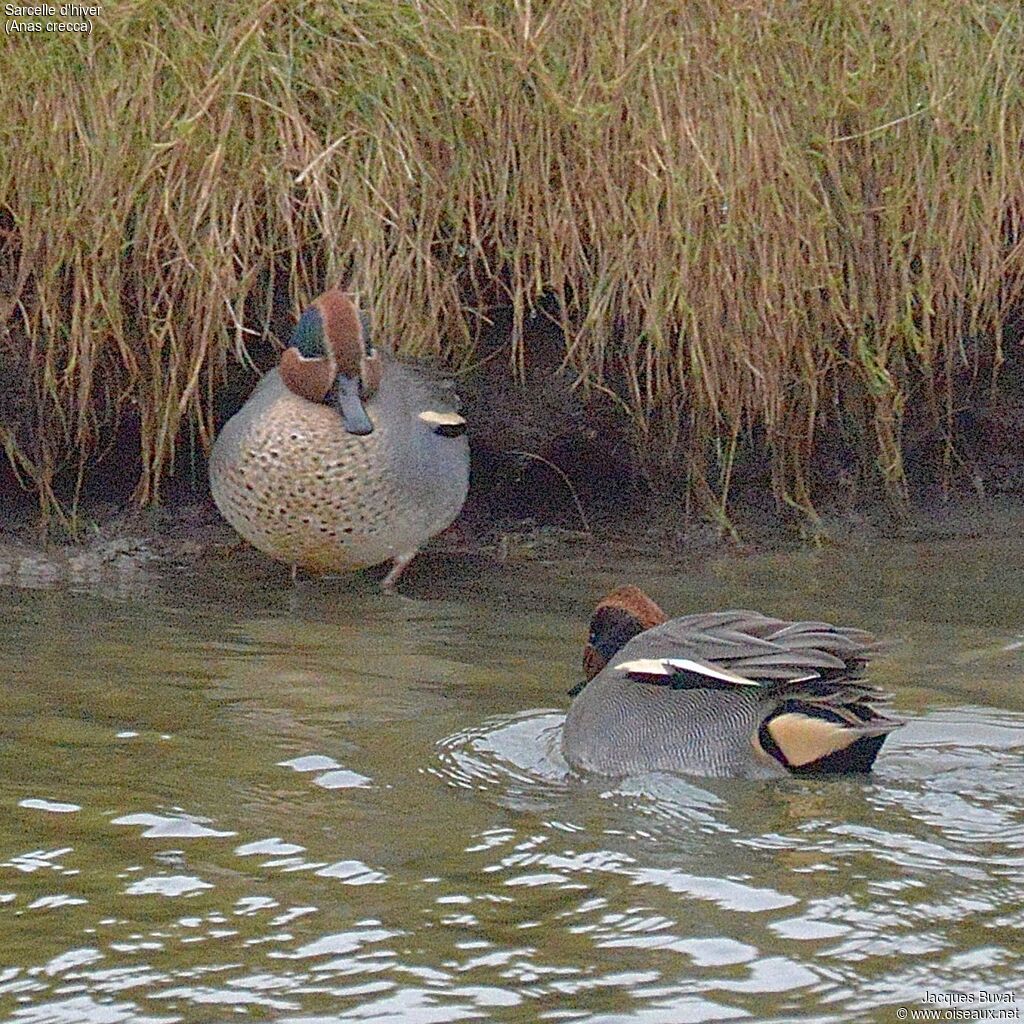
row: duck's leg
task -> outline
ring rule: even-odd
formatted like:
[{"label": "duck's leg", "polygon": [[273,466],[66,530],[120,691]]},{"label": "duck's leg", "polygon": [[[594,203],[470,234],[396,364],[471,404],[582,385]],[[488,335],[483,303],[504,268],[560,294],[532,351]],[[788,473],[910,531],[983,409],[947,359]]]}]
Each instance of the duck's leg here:
[{"label": "duck's leg", "polygon": [[394,591],[397,580],[412,561],[417,553],[418,548],[401,554],[394,557],[392,567],[384,579],[381,584],[381,589],[387,592]]}]

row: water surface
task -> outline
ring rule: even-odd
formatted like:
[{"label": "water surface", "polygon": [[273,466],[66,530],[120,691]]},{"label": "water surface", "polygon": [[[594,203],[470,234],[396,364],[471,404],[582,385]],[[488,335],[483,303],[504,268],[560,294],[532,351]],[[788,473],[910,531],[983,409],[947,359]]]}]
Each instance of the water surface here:
[{"label": "water surface", "polygon": [[[1024,544],[961,541],[717,559],[668,572],[594,552],[520,568],[428,562],[400,597],[383,597],[359,579],[292,586],[285,572],[244,572],[232,563],[117,595],[0,589],[0,1013],[18,1022],[221,1021],[637,1021],[881,1021],[932,993],[985,990],[1015,996],[1024,1015],[1024,593]],[[577,680],[584,625],[593,601],[612,585],[634,580],[676,613],[733,605],[859,624],[895,641],[873,672],[910,724],[887,741],[873,778],[758,782],[653,776],[619,781],[570,778],[557,748],[566,689]]]}]

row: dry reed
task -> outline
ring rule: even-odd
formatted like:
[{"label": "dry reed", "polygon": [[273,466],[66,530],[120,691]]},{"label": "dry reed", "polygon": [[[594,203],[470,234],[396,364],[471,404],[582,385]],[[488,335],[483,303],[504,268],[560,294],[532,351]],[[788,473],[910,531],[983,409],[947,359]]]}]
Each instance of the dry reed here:
[{"label": "dry reed", "polygon": [[511,374],[530,362],[528,314],[556,316],[581,387],[611,392],[629,414],[644,463],[723,514],[737,448],[754,436],[770,457],[775,496],[813,514],[810,463],[824,428],[846,439],[865,479],[875,475],[898,502],[905,496],[904,424],[911,402],[936,438],[949,476],[957,463],[955,420],[964,386],[997,388],[1007,317],[1021,305],[1024,175],[1024,15],[1018,2],[903,0],[645,0],[619,5],[593,0],[372,0],[196,4],[145,0],[106,6],[91,36],[5,37],[0,115],[0,444],[45,513],[73,510],[91,465],[130,428],[138,432],[136,501],[155,501],[182,442],[210,444],[214,395],[227,366],[267,331],[275,294],[297,308],[327,281],[350,277],[402,350],[439,353],[464,366],[496,306],[512,307]]}]

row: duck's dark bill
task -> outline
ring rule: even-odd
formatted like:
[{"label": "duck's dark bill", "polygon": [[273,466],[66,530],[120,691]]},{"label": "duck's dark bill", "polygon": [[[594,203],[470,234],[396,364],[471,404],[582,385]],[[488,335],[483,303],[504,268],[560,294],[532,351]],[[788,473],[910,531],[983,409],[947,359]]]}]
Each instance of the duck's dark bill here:
[{"label": "duck's dark bill", "polygon": [[339,373],[335,390],[337,406],[345,428],[349,433],[357,435],[367,435],[373,432],[373,425],[366,412],[359,393],[360,389],[359,380]]},{"label": "duck's dark bill", "polygon": [[567,692],[570,697],[574,697],[581,693],[589,681],[585,679],[571,687]]}]

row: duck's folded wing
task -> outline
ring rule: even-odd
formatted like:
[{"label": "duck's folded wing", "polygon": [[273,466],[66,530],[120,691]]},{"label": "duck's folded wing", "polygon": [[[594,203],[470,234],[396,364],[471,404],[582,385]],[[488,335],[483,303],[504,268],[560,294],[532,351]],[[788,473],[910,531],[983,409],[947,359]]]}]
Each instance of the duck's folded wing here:
[{"label": "duck's folded wing", "polygon": [[643,633],[632,642],[629,656],[635,652],[646,657],[684,657],[718,667],[744,677],[765,682],[798,680],[813,673],[826,678],[852,677],[857,675],[876,648],[874,637],[862,630],[816,622],[789,623],[745,609],[677,618]]}]

